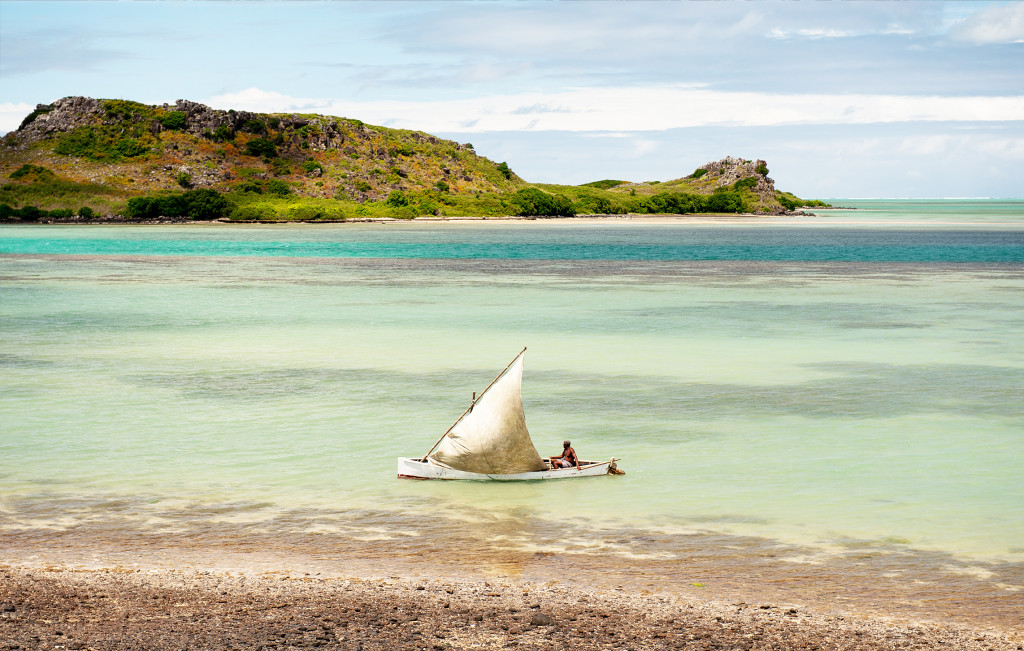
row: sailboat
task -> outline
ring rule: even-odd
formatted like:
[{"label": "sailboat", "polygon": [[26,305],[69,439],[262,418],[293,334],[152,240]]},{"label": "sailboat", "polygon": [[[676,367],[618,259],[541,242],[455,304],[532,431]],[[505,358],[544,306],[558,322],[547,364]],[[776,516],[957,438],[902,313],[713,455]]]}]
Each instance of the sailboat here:
[{"label": "sailboat", "polygon": [[617,457],[604,462],[580,461],[578,467],[554,469],[549,460],[542,459],[535,448],[526,425],[521,393],[521,388],[525,347],[477,398],[475,393],[472,403],[426,454],[418,458],[398,457],[398,478],[424,479],[517,481],[576,478],[612,474],[625,474],[616,467]]}]

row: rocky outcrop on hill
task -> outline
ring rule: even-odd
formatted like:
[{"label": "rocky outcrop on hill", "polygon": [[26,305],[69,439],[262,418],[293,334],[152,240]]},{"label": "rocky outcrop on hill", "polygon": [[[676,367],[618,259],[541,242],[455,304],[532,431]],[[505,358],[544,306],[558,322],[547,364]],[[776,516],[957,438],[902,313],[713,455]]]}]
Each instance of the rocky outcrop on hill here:
[{"label": "rocky outcrop on hill", "polygon": [[[715,181],[716,187],[730,186],[743,179],[752,178],[757,179],[751,190],[761,202],[767,204],[776,203],[776,192],[774,181],[767,176],[768,170],[766,162],[760,159],[754,160],[747,160],[730,157],[726,157],[718,161],[708,162],[701,168],[707,170],[706,177]],[[779,214],[786,213],[785,209],[779,206]]]},{"label": "rocky outcrop on hill", "polygon": [[730,185],[744,178],[755,176],[763,176],[767,174],[767,163],[763,160],[747,160],[728,156],[720,160],[706,163],[700,168],[706,171],[707,178],[714,178],[719,181],[719,185]]},{"label": "rocky outcrop on hill", "polygon": [[[18,140],[30,142],[85,126],[99,124],[111,126],[125,120],[124,114],[110,112],[104,101],[86,97],[65,97],[48,105],[39,104],[17,131]],[[322,151],[343,146],[346,141],[345,132],[350,130],[356,133],[354,140],[371,138],[376,131],[357,120],[342,120],[350,129],[343,130],[337,117],[273,114],[271,120],[274,130],[291,133],[290,144],[317,151]],[[177,112],[184,115],[183,126],[177,130],[201,137],[217,133],[217,129],[227,129],[228,136],[240,131],[261,132],[260,127],[254,127],[252,123],[266,120],[269,115],[245,111],[217,110],[197,102],[180,99],[174,105],[164,104],[159,107],[165,112]],[[409,135],[414,141],[439,145],[443,140],[427,134],[413,132]],[[151,120],[147,127],[154,134],[174,130],[157,121]],[[129,121],[136,123],[146,121],[147,116],[139,113],[130,116]],[[470,146],[451,142],[461,151],[472,151]],[[374,152],[387,157],[387,150]]]},{"label": "rocky outcrop on hill", "polygon": [[[741,197],[742,211],[755,214],[770,215],[794,214],[791,208],[801,204],[801,200],[776,190],[773,179],[769,178],[767,163],[760,159],[752,160],[728,156],[717,161],[709,161],[688,176],[667,182],[619,183],[610,188],[612,192],[652,195],[670,192],[716,197],[720,195]],[[716,201],[721,205],[729,205],[730,201]],[[725,212],[731,212],[730,208],[719,208]],[[788,208],[783,202],[789,203]]]},{"label": "rocky outcrop on hill", "polygon": [[728,156],[718,161],[712,161],[704,164],[700,169],[707,170],[702,178],[713,183],[715,187],[733,186],[738,182],[747,179],[754,179],[753,185],[749,189],[757,198],[762,207],[757,210],[757,214],[785,214],[789,212],[778,202],[774,180],[767,176],[769,171],[766,163],[763,159],[749,160]]},{"label": "rocky outcrop on hill", "polygon": [[98,182],[138,191],[170,190],[196,186],[229,191],[241,184],[264,184],[272,178],[288,183],[290,192],[300,196],[353,199],[358,201],[381,200],[394,191],[425,191],[437,189],[453,193],[506,192],[520,187],[523,181],[495,163],[477,155],[471,145],[441,139],[428,134],[367,125],[358,120],[332,116],[221,110],[188,100],[177,100],[176,104],[148,105],[122,100],[65,97],[48,105],[38,105],[17,131],[4,135],[1,145],[10,172],[25,162],[60,170],[63,177],[80,182]]},{"label": "rocky outcrop on hill", "polygon": [[[293,114],[274,114],[274,128],[291,134],[290,144],[318,151],[343,148],[346,142],[346,132],[355,131],[347,136],[349,141],[357,141],[373,137],[374,130],[359,121],[345,120],[349,128],[343,131],[337,119],[317,115],[309,116]],[[246,129],[252,122],[264,119],[266,115],[244,111],[226,111],[213,109],[200,103],[180,99],[172,106],[165,104],[161,108],[184,113],[186,117],[184,131],[200,136],[224,126],[235,132]],[[427,134],[412,132],[410,136],[412,140],[423,143],[440,144],[443,140]],[[382,149],[373,153],[386,158],[389,152]],[[470,151],[466,145],[454,143],[461,150]]]}]

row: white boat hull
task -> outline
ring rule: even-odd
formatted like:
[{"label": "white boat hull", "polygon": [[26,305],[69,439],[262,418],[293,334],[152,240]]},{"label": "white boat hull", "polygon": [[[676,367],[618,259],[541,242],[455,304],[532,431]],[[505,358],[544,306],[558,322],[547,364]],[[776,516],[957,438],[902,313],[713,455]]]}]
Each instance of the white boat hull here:
[{"label": "white boat hull", "polygon": [[399,457],[397,471],[399,478],[418,479],[509,481],[522,481],[564,479],[622,473],[616,469],[615,459],[604,462],[582,462],[579,469],[574,468],[505,474],[488,474],[463,471],[442,466],[426,459]]}]

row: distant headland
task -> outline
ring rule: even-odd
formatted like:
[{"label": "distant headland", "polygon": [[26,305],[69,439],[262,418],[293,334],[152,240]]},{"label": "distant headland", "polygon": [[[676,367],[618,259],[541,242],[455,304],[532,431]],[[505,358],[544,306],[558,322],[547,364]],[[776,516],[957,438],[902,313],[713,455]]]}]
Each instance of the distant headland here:
[{"label": "distant headland", "polygon": [[598,181],[577,186],[527,183],[504,162],[497,163],[477,154],[471,144],[441,139],[426,133],[370,125],[355,119],[318,115],[218,110],[182,99],[171,105],[150,105],[124,100],[67,97],[34,109],[16,130],[0,138],[0,222],[103,222],[225,220],[242,222],[335,221],[374,218],[545,216],[706,213],[783,215],[805,206],[825,206],[776,189],[765,161],[728,157],[704,164],[686,176],[666,182]]}]

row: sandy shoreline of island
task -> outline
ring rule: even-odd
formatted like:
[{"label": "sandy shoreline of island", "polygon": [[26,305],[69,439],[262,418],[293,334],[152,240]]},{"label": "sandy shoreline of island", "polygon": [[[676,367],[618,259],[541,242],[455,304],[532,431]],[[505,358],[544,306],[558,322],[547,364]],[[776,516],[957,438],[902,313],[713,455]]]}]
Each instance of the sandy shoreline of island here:
[{"label": "sandy shoreline of island", "polygon": [[225,218],[208,221],[198,221],[185,218],[165,218],[131,219],[120,216],[113,216],[86,218],[74,217],[41,220],[37,222],[12,221],[0,223],[6,225],[179,225],[226,224],[251,225],[312,224],[321,225],[336,224],[341,225],[359,223],[458,223],[515,222],[582,223],[634,222],[643,223],[723,223],[754,220],[758,221],[815,216],[815,213],[798,212],[779,215],[744,213],[651,214],[583,214],[571,216],[520,216],[514,215],[492,216],[438,216],[426,215],[407,219],[390,217],[351,217],[340,220],[233,220]]},{"label": "sandy shoreline of island", "polygon": [[[815,216],[814,213],[801,212],[781,215],[745,213],[700,213],[678,214],[643,214],[637,213],[615,214],[582,214],[571,216],[483,216],[479,217],[463,216],[421,216],[412,220],[382,219],[371,219],[366,221],[460,222],[527,221],[558,223],[598,223],[621,222],[656,223],[724,223],[753,220],[757,221],[774,220],[797,217],[806,217]],[[347,221],[356,222],[356,218]]]},{"label": "sandy shoreline of island", "polygon": [[638,648],[735,649],[785,648],[850,649],[1021,649],[1021,642],[1001,633],[945,624],[891,621],[881,618],[818,612],[771,603],[715,602],[664,594],[595,589],[507,579],[478,580],[412,577],[369,578],[274,571],[254,572],[123,568],[77,569],[66,566],[0,566],[0,637],[12,648],[112,649],[232,648],[457,649],[479,648],[566,649]]}]

